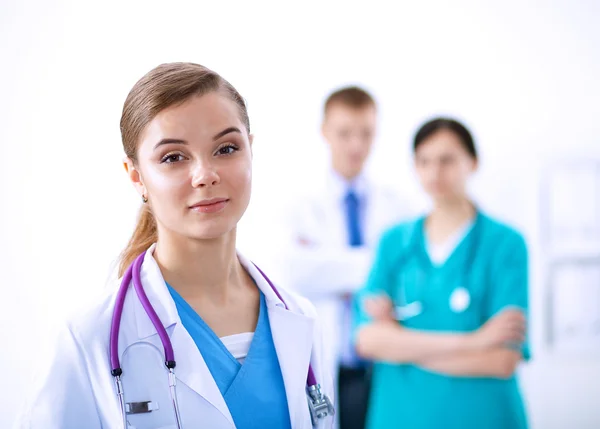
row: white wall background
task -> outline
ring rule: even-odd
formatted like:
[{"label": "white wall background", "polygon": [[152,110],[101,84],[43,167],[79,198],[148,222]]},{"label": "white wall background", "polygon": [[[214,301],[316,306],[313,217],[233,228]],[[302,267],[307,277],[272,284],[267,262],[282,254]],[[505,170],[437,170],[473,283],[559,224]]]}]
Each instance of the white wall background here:
[{"label": "white wall background", "polygon": [[326,152],[318,134],[321,104],[329,90],[346,83],[359,83],[371,89],[379,100],[382,114],[379,140],[370,166],[374,175],[421,200],[410,167],[409,141],[420,121],[436,113],[449,113],[465,120],[473,129],[482,153],[482,168],[474,184],[474,193],[482,206],[516,224],[526,233],[532,254],[532,291],[533,361],[521,370],[533,429],[600,428],[600,361],[597,356],[554,356],[544,347],[544,272],[541,257],[539,219],[539,178],[545,160],[570,156],[600,156],[600,3],[593,0],[532,2],[430,1],[397,3],[385,1],[253,2],[89,2],[3,0],[0,4],[0,187],[0,269],[2,273],[0,307],[0,427],[9,427],[25,392],[32,372],[56,324],[93,293],[100,290],[131,231],[139,201],[122,170],[119,125],[120,111],[128,90],[141,75],[160,62],[183,60],[198,62],[217,70],[235,85],[248,100],[255,139],[255,195],[240,231],[240,245],[251,253],[262,253],[256,237],[267,232],[275,211],[269,206],[290,197],[291,188],[316,185],[312,172],[324,165]]}]

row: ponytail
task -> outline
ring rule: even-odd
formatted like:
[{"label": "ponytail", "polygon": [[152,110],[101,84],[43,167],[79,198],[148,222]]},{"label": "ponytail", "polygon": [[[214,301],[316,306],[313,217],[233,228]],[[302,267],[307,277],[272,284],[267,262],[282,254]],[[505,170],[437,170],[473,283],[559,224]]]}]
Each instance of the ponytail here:
[{"label": "ponytail", "polygon": [[148,204],[144,204],[139,213],[136,227],[126,247],[121,255],[118,274],[119,278],[122,277],[128,268],[141,253],[148,249],[151,245],[157,241],[157,233],[156,222]]}]

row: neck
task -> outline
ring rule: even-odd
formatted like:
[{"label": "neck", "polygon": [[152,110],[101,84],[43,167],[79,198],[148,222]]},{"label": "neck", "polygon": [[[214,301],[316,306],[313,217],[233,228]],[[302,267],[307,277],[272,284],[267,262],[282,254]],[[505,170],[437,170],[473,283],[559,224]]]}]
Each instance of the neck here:
[{"label": "neck", "polygon": [[437,238],[442,238],[451,233],[471,219],[475,216],[476,210],[472,203],[466,198],[459,198],[452,200],[436,201],[433,209],[427,220],[426,225],[431,234]]},{"label": "neck", "polygon": [[338,165],[336,163],[334,159],[332,162],[332,167],[333,171],[347,182],[349,182],[349,183],[353,181],[359,176],[360,172],[350,172],[346,171]]},{"label": "neck", "polygon": [[234,230],[229,233],[215,239],[201,240],[191,239],[167,233],[160,234],[154,254],[165,281],[174,288],[186,299],[190,298],[205,297],[220,301],[226,300],[231,291],[242,284],[243,270],[236,253],[236,231]]}]

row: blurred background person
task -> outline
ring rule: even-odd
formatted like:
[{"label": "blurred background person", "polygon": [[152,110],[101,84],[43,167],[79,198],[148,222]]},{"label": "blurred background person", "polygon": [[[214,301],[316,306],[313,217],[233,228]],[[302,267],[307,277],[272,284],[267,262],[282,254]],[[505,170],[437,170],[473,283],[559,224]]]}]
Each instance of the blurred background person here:
[{"label": "blurred background person", "polygon": [[526,245],[520,233],[483,213],[471,200],[466,191],[468,179],[477,167],[477,153],[470,131],[453,119],[438,118],[424,124],[414,137],[414,157],[417,174],[425,191],[433,201],[433,208],[427,215],[391,228],[383,236],[366,286],[357,294],[358,327],[356,333],[357,350],[364,357],[375,361],[367,428],[374,429],[397,427],[416,429],[447,428],[525,429],[527,424],[524,406],[514,373],[520,360],[530,358],[525,336],[525,316],[528,306],[528,259]]},{"label": "blurred background person", "polygon": [[322,127],[322,135],[330,150],[330,166],[323,176],[321,188],[311,189],[296,198],[284,221],[286,240],[280,255],[282,278],[292,288],[312,300],[323,323],[325,348],[329,351],[333,374],[337,373],[338,393],[337,415],[341,429],[363,429],[366,412],[370,380],[370,364],[357,356],[350,342],[351,320],[351,300],[355,291],[364,285],[372,260],[372,247],[385,229],[407,216],[407,205],[393,192],[369,180],[363,170],[375,139],[377,124],[377,108],[373,97],[363,89],[352,86],[338,89],[326,99]]}]

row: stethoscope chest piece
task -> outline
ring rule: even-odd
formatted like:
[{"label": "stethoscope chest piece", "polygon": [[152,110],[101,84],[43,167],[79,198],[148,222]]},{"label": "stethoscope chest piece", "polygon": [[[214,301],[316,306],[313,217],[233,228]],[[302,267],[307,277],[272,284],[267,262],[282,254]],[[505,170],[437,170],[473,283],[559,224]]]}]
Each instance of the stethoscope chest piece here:
[{"label": "stethoscope chest piece", "polygon": [[335,409],[328,396],[322,393],[321,390],[320,385],[316,384],[317,385],[307,386],[308,402],[309,410],[313,427],[317,426],[319,420],[335,414]]},{"label": "stethoscope chest piece", "polygon": [[469,307],[471,299],[469,292],[466,288],[462,287],[455,288],[450,297],[449,304],[452,311],[456,313],[460,313],[464,311]]}]

